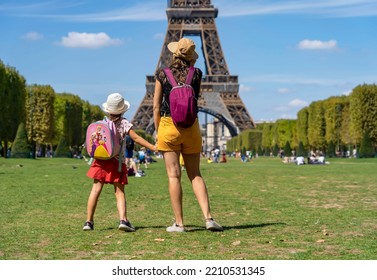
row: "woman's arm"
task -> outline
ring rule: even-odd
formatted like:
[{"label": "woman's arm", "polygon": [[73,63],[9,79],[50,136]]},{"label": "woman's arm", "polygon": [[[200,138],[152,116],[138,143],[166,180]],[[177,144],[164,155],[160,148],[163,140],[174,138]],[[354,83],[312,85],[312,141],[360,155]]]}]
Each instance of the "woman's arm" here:
[{"label": "woman's arm", "polygon": [[162,86],[160,82],[161,81],[156,80],[155,85],[154,95],[153,104],[153,111],[154,123],[156,134],[156,138],[157,136],[157,134],[161,116],[160,115],[160,111],[162,99]]}]

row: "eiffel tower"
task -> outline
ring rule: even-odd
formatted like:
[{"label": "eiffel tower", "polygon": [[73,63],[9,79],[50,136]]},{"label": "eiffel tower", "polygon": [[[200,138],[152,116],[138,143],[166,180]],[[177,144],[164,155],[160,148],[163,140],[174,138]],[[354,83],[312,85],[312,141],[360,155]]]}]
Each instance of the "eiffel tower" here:
[{"label": "eiffel tower", "polygon": [[[168,19],[168,28],[156,70],[160,68],[169,66],[171,61],[171,54],[167,48],[168,42],[177,41],[184,36],[200,36],[202,43],[202,49],[204,57],[205,69],[201,86],[201,93],[198,102],[199,111],[209,114],[215,117],[227,127],[232,137],[235,136],[240,132],[246,129],[255,127],[254,122],[247,110],[238,93],[239,89],[238,76],[234,76],[230,75],[221,46],[215,23],[215,19],[218,13],[218,9],[213,6],[210,0],[170,0],[166,11]],[[154,130],[153,117],[153,100],[155,80],[154,76],[146,76],[146,93],[133,118],[132,122],[136,128],[143,129],[148,133],[152,134]]]}]

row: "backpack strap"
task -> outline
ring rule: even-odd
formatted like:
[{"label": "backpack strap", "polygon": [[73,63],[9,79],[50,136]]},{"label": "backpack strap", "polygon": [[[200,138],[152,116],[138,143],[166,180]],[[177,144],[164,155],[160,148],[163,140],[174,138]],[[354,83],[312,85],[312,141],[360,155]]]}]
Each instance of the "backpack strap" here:
[{"label": "backpack strap", "polygon": [[[174,87],[178,85],[173,75],[171,69],[167,67],[168,68],[164,68],[163,70],[170,84]],[[196,69],[192,66],[190,66],[189,69],[186,79],[185,84],[190,85],[192,85],[191,84],[195,70]]]},{"label": "backpack strap", "polygon": [[124,149],[124,143],[126,142],[125,139],[127,135],[126,131],[125,131],[123,123],[122,124],[123,120],[122,118],[121,123],[122,129],[121,140],[121,146],[119,154],[118,167],[118,172],[121,172],[122,170],[123,153]]},{"label": "backpack strap", "polygon": [[177,86],[178,85],[170,69],[171,68],[166,67],[168,68],[164,68],[163,70],[169,82],[172,86],[173,87]]},{"label": "backpack strap", "polygon": [[188,75],[187,75],[185,84],[190,85],[191,85],[191,84],[195,70],[196,69],[192,66],[190,66],[189,69]]},{"label": "backpack strap", "polygon": [[123,156],[122,151],[123,153],[123,144],[124,142],[122,138],[121,143],[121,147],[118,157],[119,157],[118,162],[118,172],[120,173],[122,170],[122,166]]}]

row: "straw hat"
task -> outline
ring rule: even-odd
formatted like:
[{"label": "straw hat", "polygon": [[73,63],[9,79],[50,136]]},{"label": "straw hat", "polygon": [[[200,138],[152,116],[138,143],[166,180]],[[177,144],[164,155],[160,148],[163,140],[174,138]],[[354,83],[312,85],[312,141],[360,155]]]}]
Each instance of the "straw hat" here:
[{"label": "straw hat", "polygon": [[182,58],[190,62],[197,59],[199,57],[197,53],[195,51],[195,44],[193,40],[186,38],[182,38],[177,42],[173,42],[169,43],[167,47],[168,47],[169,51],[173,53],[173,56],[177,57]]},{"label": "straw hat", "polygon": [[117,93],[113,93],[108,96],[108,97],[106,102],[102,104],[103,111],[110,114],[116,115],[125,113],[130,107],[130,103],[123,98],[121,94]]}]

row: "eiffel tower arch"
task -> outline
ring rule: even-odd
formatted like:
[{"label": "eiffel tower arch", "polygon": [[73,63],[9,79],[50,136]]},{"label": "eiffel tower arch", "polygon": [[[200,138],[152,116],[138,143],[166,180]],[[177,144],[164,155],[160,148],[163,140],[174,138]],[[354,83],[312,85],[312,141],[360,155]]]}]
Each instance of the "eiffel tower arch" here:
[{"label": "eiffel tower arch", "polygon": [[[171,62],[171,54],[167,48],[168,44],[173,41],[177,41],[183,37],[188,36],[200,36],[205,66],[203,78],[201,85],[201,93],[198,102],[199,111],[209,114],[217,118],[227,127],[230,132],[231,136],[236,136],[240,132],[246,129],[255,127],[254,122],[239,95],[239,91],[238,76],[230,75],[221,46],[215,22],[219,10],[213,6],[210,0],[170,0],[166,11],[168,19],[168,27],[161,53],[156,70],[160,68],[169,66]],[[153,117],[153,100],[155,81],[154,76],[146,76],[146,93],[133,118],[132,122],[136,128],[144,129],[147,132],[152,134],[154,130]]]}]

